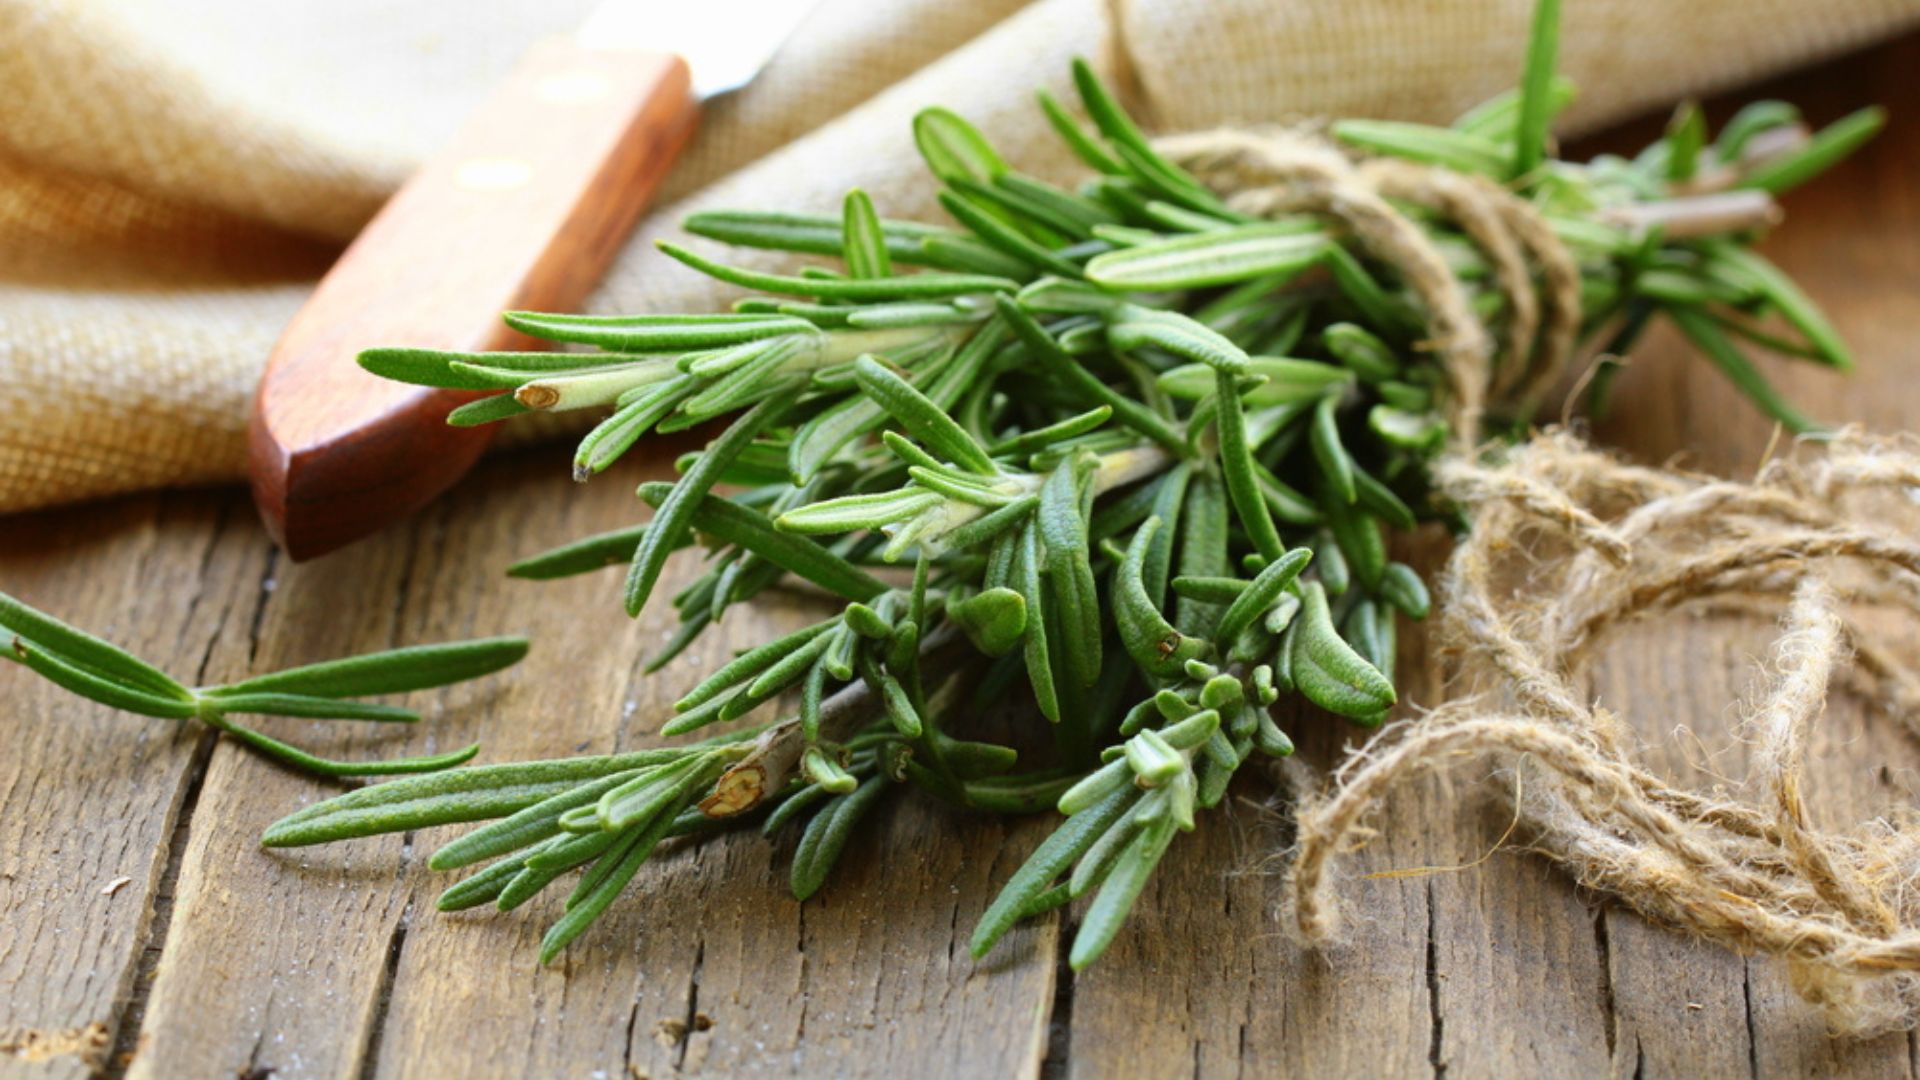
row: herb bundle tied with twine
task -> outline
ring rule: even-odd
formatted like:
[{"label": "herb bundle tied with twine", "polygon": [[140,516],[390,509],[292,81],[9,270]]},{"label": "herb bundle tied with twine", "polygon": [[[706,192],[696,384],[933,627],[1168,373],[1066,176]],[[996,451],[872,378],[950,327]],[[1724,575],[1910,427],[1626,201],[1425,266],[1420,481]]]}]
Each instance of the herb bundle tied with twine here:
[{"label": "herb bundle tied with twine", "polygon": [[[982,956],[1016,923],[1088,897],[1069,959],[1084,967],[1109,946],[1164,853],[1251,761],[1285,762],[1293,748],[1271,707],[1288,696],[1369,727],[1393,709],[1397,620],[1428,615],[1427,585],[1387,554],[1387,535],[1440,521],[1463,537],[1441,592],[1443,639],[1460,646],[1462,698],[1378,738],[1321,793],[1302,791],[1293,914],[1310,938],[1334,931],[1328,871],[1340,846],[1398,777],[1461,749],[1527,753],[1555,773],[1525,804],[1541,844],[1588,882],[1657,917],[1736,945],[1792,954],[1810,992],[1864,1028],[1906,1018],[1906,985],[1868,1017],[1855,975],[1907,968],[1908,916],[1884,884],[1897,844],[1827,838],[1807,826],[1796,783],[1808,724],[1843,638],[1835,598],[1907,599],[1908,546],[1844,507],[1856,489],[1893,490],[1916,479],[1904,447],[1849,438],[1812,466],[1778,466],[1754,486],[1620,466],[1561,432],[1526,438],[1536,407],[1591,355],[1575,394],[1604,410],[1618,354],[1665,317],[1761,408],[1796,433],[1818,430],[1764,381],[1745,352],[1751,345],[1843,369],[1849,353],[1819,310],[1751,245],[1780,215],[1774,196],[1816,175],[1878,130],[1877,109],[1811,134],[1784,102],[1750,105],[1711,139],[1698,107],[1681,108],[1665,136],[1633,159],[1554,160],[1547,131],[1573,89],[1552,74],[1559,6],[1542,2],[1520,86],[1444,127],[1356,119],[1313,129],[1204,132],[1150,141],[1083,65],[1074,74],[1089,126],[1050,95],[1039,104],[1093,176],[1071,191],[1023,175],[957,114],[927,109],[913,131],[957,228],[883,219],[860,191],[834,216],[775,211],[700,213],[686,227],[706,239],[841,259],[791,275],[738,269],[674,244],[664,250],[693,269],[753,291],[728,314],[618,317],[509,313],[518,331],[593,351],[459,354],[393,347],[362,355],[371,372],[423,385],[491,392],[448,418],[469,425],[541,410],[610,409],[575,453],[575,479],[597,477],[647,434],[732,419],[667,482],[640,485],[651,520],[524,560],[512,573],[545,579],[626,564],[625,609],[647,611],[669,556],[690,549],[708,568],[669,599],[680,625],[651,669],[681,653],[736,604],[795,581],[831,599],[819,622],[733,657],[681,699],[663,735],[727,725],[704,742],[614,754],[458,768],[366,787],[300,810],[268,829],[267,845],[294,846],[451,823],[486,822],[435,852],[434,869],[483,866],[442,894],[440,908],[515,907],[581,871],[541,949],[549,960],[587,929],[657,851],[749,821],[798,832],[790,886],[802,900],[822,888],[855,829],[905,787],[977,812],[1065,814],[981,918],[972,946]],[[1696,597],[1790,596],[1781,688],[1766,712],[1776,805],[1760,807],[1673,791],[1627,761],[1617,722],[1571,689],[1596,640],[1621,620]],[[1011,702],[1044,738],[989,739],[975,718]],[[1829,583],[1805,568],[1823,559],[1865,564],[1866,584]],[[1911,695],[1897,664],[1872,668]],[[1547,562],[1516,575],[1517,552]],[[735,725],[784,704],[776,721]]]}]

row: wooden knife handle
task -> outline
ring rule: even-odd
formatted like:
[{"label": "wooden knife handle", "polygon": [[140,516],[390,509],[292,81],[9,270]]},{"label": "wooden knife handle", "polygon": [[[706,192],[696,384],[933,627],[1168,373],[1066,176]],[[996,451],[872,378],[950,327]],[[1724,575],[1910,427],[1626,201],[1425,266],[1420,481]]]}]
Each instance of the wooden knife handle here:
[{"label": "wooden knife handle", "polygon": [[501,323],[504,309],[566,310],[577,306],[621,246],[695,124],[687,67],[676,55],[589,50],[558,39],[538,45],[455,138],[393,197],[339,259],[289,326],[269,357],[251,419],[249,471],[254,497],[269,530],[294,560],[315,556],[366,535],[422,507],[472,466],[495,427],[449,428],[444,415],[476,393],[407,386],[373,376],[357,366],[357,353],[375,345],[467,350],[537,347]]}]

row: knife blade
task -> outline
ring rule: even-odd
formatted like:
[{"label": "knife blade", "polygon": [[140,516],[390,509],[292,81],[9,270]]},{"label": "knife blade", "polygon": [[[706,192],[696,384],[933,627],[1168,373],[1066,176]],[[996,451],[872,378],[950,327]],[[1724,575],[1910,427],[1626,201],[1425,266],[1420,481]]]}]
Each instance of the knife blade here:
[{"label": "knife blade", "polygon": [[750,82],[815,5],[812,0],[607,0],[571,36],[535,46],[452,140],[401,187],[330,269],[271,352],[257,392],[249,431],[249,477],[254,499],[269,532],[295,561],[317,556],[365,536],[419,509],[459,479],[477,459],[498,426],[449,427],[445,415],[477,393],[414,387],[382,380],[356,365],[358,352],[378,345],[474,351],[538,347],[501,324],[499,313],[510,309],[570,310],[586,297],[643,212],[697,122],[697,102]]}]

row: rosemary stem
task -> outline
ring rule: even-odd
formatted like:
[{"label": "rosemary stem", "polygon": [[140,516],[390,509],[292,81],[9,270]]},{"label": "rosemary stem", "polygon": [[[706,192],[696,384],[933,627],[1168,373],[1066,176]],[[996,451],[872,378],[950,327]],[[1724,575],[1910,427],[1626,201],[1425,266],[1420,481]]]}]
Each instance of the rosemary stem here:
[{"label": "rosemary stem", "polygon": [[1601,212],[1601,220],[1642,233],[1657,226],[1668,239],[1688,239],[1742,232],[1775,224],[1782,218],[1780,208],[1768,193],[1755,190],[1735,190],[1696,195],[1688,195],[1612,208]]},{"label": "rosemary stem", "polygon": [[[808,741],[799,718],[795,717],[777,723],[762,734],[748,754],[719,777],[712,794],[698,805],[708,817],[719,818],[744,814],[760,804],[766,796],[782,789],[794,774]],[[884,706],[864,681],[856,681],[821,702],[819,736],[821,742],[837,743],[847,741]],[[920,645],[921,669],[936,679],[972,655],[965,638],[950,626],[944,626]]]},{"label": "rosemary stem", "polygon": [[1094,479],[1094,488],[1097,496],[1165,471],[1174,464],[1174,459],[1169,452],[1157,444],[1148,443],[1137,447],[1102,455]]},{"label": "rosemary stem", "polygon": [[1804,124],[1795,123],[1763,131],[1753,136],[1735,162],[1703,168],[1691,181],[1677,187],[1678,191],[1690,194],[1701,194],[1726,190],[1733,187],[1758,167],[1804,148],[1811,141],[1812,133]]}]

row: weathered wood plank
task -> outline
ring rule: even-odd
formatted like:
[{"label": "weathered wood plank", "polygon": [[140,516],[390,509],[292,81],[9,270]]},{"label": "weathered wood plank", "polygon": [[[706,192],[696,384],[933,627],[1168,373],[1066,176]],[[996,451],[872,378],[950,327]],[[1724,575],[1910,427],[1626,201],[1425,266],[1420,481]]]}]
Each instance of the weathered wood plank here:
[{"label": "weathered wood plank", "polygon": [[[181,867],[168,942],[155,973],[131,1076],[227,1075],[271,1068],[281,1075],[327,1076],[352,1074],[381,1012],[380,987],[406,898],[400,837],[287,856],[260,849],[259,833],[271,820],[323,792],[325,786],[222,742],[209,764]],[[275,565],[269,598],[252,634],[229,637],[214,656],[215,677],[225,678],[415,641],[442,639],[467,634],[470,608],[459,595],[434,595],[415,566],[439,563],[431,517],[332,559],[299,566]],[[312,721],[272,721],[272,731],[340,757],[364,757],[455,745],[456,724],[430,723],[412,730]],[[264,553],[270,544],[256,525],[252,542]]]},{"label": "weathered wood plank", "polygon": [[[1008,837],[1003,829],[916,804],[854,846],[847,871],[803,912],[784,890],[790,840],[771,845],[750,833],[665,859],[552,971],[536,968],[537,941],[559,898],[544,898],[511,915],[438,916],[431,900],[452,878],[424,873],[419,856],[446,837],[386,838],[282,854],[258,849],[258,831],[285,811],[326,794],[322,787],[222,745],[213,756],[183,861],[167,948],[155,971],[133,1075],[166,1076],[270,1068],[285,1076],[352,1075],[368,1065],[402,1076],[424,1059],[480,1074],[515,1060],[536,1072],[567,1073],[583,1062],[655,1073],[702,1067],[718,1075],[822,1067],[855,1060],[919,1071],[1033,1073],[1043,1053],[1053,974],[1052,931],[1032,930],[1009,944],[994,976],[972,969],[963,941],[991,893],[987,877]],[[499,580],[510,557],[629,520],[635,508],[623,481],[580,492],[561,482],[553,457],[495,464],[489,478],[408,528],[319,563],[280,568],[255,636],[225,640],[211,662],[211,678],[412,641],[524,629],[539,643],[523,674],[425,699],[436,722],[397,742],[390,732],[340,732],[315,723],[287,730],[341,755],[410,752],[483,736],[492,760],[644,745],[677,698],[721,655],[810,616],[805,599],[734,612],[713,639],[654,678],[640,675],[640,659],[669,629],[657,615],[635,623],[620,615],[608,576],[544,585]],[[677,560],[662,596],[695,570]],[[933,829],[962,839],[926,852]]]},{"label": "weathered wood plank", "polygon": [[[38,1076],[83,1076],[108,1062],[148,934],[173,832],[209,745],[205,730],[129,715],[79,700],[8,664],[0,673],[0,711],[7,725],[7,753],[0,756],[0,1036],[0,1073],[18,1065]],[[198,675],[215,640],[250,618],[259,566],[227,499],[200,496],[145,498],[17,520],[0,532],[0,588],[115,640],[189,681]]]},{"label": "weathered wood plank", "polygon": [[[659,1076],[678,1070],[723,1075],[841,1072],[856,1060],[875,1075],[1018,1075],[1038,1069],[1052,992],[1053,935],[1043,928],[1010,943],[996,973],[976,972],[965,958],[965,936],[991,893],[987,874],[1006,871],[1003,829],[911,801],[882,828],[857,835],[835,880],[803,909],[785,891],[792,837],[771,845],[751,831],[666,857],[644,871],[626,897],[550,971],[535,967],[540,932],[557,911],[557,897],[537,900],[515,914],[431,915],[431,897],[448,879],[425,882],[394,978],[393,1007],[380,1045],[379,1073],[404,1076],[411,1065],[428,1058],[461,1072],[487,1072],[506,1060],[537,1074],[599,1069]],[[553,726],[521,725],[490,744],[501,757],[648,746],[674,701],[726,654],[820,614],[812,601],[775,596],[752,611],[735,610],[712,635],[654,677],[639,675],[639,657],[659,645],[671,626],[655,612],[633,624],[617,611],[614,577],[598,576],[535,586],[513,583],[549,663],[570,666],[566,680],[531,673],[511,687],[508,716],[553,716]],[[516,526],[500,542],[496,560],[630,521],[629,477],[570,494],[551,461],[540,461],[536,488],[489,497]],[[694,572],[696,563],[678,558],[659,592],[664,597]],[[953,841],[927,845],[934,830]],[[422,851],[444,837],[422,837]]]},{"label": "weathered wood plank", "polygon": [[[1203,815],[1195,834],[1177,840],[1115,943],[1096,965],[1073,977],[1067,1055],[1069,1074],[1076,1077],[1270,1074],[1420,1076],[1431,1074],[1433,989],[1428,946],[1432,917],[1427,880],[1416,877],[1366,880],[1366,874],[1445,861],[1451,846],[1422,826],[1416,799],[1396,799],[1376,823],[1382,837],[1344,863],[1341,898],[1349,919],[1341,945],[1324,951],[1303,950],[1282,920],[1275,859],[1291,840],[1291,824],[1263,781],[1239,783],[1222,810]],[[1302,708],[1288,718],[1304,759],[1323,770],[1366,733]],[[1415,641],[1402,666],[1402,676],[1425,669]],[[1417,701],[1423,690],[1402,690]]]},{"label": "weathered wood plank", "polygon": [[[1747,1076],[1753,1059],[1745,959],[1713,945],[1691,940],[1652,925],[1634,913],[1610,905],[1602,911],[1613,1011],[1614,1076]],[[1677,732],[1678,725],[1720,724],[1719,708],[1737,692],[1756,634],[1743,635],[1737,648],[1721,626],[1695,628],[1690,619],[1633,627],[1609,648],[1591,684],[1596,698],[1639,727],[1645,764],[1685,787],[1707,788],[1720,777],[1742,776],[1746,765],[1740,746],[1714,740],[1718,753]],[[1663,687],[1656,697],[1648,687]]]},{"label": "weathered wood plank", "polygon": [[[326,790],[221,744],[198,770],[195,735],[74,701],[17,673],[0,673],[1,712],[16,728],[0,777],[0,1045],[26,1031],[80,1034],[70,1053],[31,1067],[0,1051],[0,1072],[78,1077],[122,1028],[131,991],[139,1027],[122,1038],[137,1076],[207,1075],[270,1067],[283,1076],[459,1074],[686,1074],[1033,1075],[1050,1049],[1062,1071],[1091,1076],[1302,1072],[1329,1075],[1570,1073],[1663,1076],[1912,1075],[1911,1040],[1831,1041],[1777,966],[1698,945],[1582,895],[1539,859],[1509,851],[1457,872],[1366,880],[1373,871],[1473,863],[1506,827],[1505,780],[1475,765],[1397,795],[1377,822],[1383,836],[1349,862],[1342,897],[1355,917],[1342,947],[1302,952],[1273,919],[1280,889],[1263,861],[1288,841],[1288,822],[1261,811],[1265,788],[1182,841],[1102,965],[1055,987],[1063,930],[1053,921],[1018,930],[982,965],[966,959],[965,940],[981,908],[1051,823],[998,826],[917,802],[855,840],[839,879],[804,908],[784,891],[791,838],[769,845],[749,833],[665,858],[552,970],[533,957],[554,897],[513,913],[434,914],[431,898],[451,880],[420,865],[439,834],[277,854],[256,847],[261,827]],[[0,584],[182,672],[216,678],[406,641],[525,629],[537,642],[523,675],[433,697],[438,721],[406,736],[290,723],[281,729],[341,753],[399,753],[483,736],[490,760],[647,744],[670,702],[723,650],[800,619],[799,602],[734,613],[721,636],[657,677],[640,677],[636,658],[668,632],[664,620],[622,618],[605,577],[537,586],[498,578],[507,558],[632,518],[631,476],[574,490],[551,455],[497,462],[455,499],[396,533],[321,564],[269,570],[265,545],[238,496],[172,496],[14,519],[0,533]],[[1783,363],[1765,368],[1815,413],[1895,430],[1912,427],[1911,343],[1920,339],[1919,125],[1896,125],[1843,173],[1790,196],[1791,223],[1767,247],[1827,308],[1859,352],[1862,371],[1848,379]],[[1650,762],[1688,781],[1745,766],[1722,704],[1747,685],[1766,628],[1676,618],[1637,629],[1614,646],[1593,685],[1603,700],[1633,701]],[[1758,463],[1771,427],[1668,336],[1655,336],[1619,384],[1617,412],[1598,435],[1634,455],[1739,475]],[[1831,822],[1911,803],[1920,747],[1891,720],[1837,701],[1816,741],[1813,798]],[[1818,119],[1870,100],[1899,101],[1920,54],[1920,36],[1753,93],[1803,101]],[[1403,664],[1415,702],[1437,700],[1435,677],[1412,634]],[[1343,735],[1323,725],[1303,739],[1305,756],[1330,759]],[[1723,751],[1708,759],[1672,734],[1683,720]],[[1447,788],[1484,794],[1463,813]],[[162,881],[177,831],[178,882]]]},{"label": "weathered wood plank", "polygon": [[[1743,959],[1661,930],[1624,911],[1594,911],[1558,871],[1524,855],[1502,854],[1470,870],[1346,889],[1350,907],[1375,919],[1353,930],[1351,950],[1298,960],[1289,941],[1264,942],[1259,960],[1290,969],[1283,988],[1302,998],[1315,963],[1332,968],[1329,1000],[1338,1000],[1390,950],[1431,942],[1431,1016],[1380,1000],[1300,1017],[1259,981],[1214,976],[1213,967],[1245,969],[1243,958],[1216,956],[1217,942],[1277,931],[1264,917],[1247,917],[1242,883],[1223,885],[1214,875],[1235,853],[1205,832],[1187,843],[1206,857],[1174,854],[1110,956],[1073,982],[1073,1071],[1100,1076],[1133,1064],[1144,1075],[1217,1074],[1251,1068],[1252,1054],[1218,1060],[1240,1017],[1261,1017],[1248,1031],[1285,1032],[1285,1063],[1329,1075],[1402,1074],[1405,1044],[1414,1032],[1431,1032],[1435,1066],[1467,1074],[1595,1074],[1611,1066],[1618,1075],[1906,1074],[1907,1039],[1831,1042],[1770,964]],[[1920,128],[1898,126],[1845,171],[1789,198],[1791,220],[1769,251],[1806,285],[1856,345],[1863,370],[1851,380],[1779,363],[1767,369],[1819,415],[1856,417],[1881,430],[1911,426],[1910,342],[1920,339],[1920,308],[1908,300],[1920,284],[1920,232],[1907,179],[1920,164]],[[1772,426],[1729,390],[1723,380],[1667,334],[1642,350],[1616,392],[1617,411],[1600,438],[1651,462],[1686,452],[1687,463],[1727,473],[1751,472],[1767,443]],[[1638,702],[1659,701],[1655,724],[1717,711],[1730,697],[1749,654],[1735,654],[1713,628],[1662,625],[1609,668],[1605,689]],[[1382,837],[1350,863],[1354,874],[1419,864],[1456,865],[1476,859],[1501,833],[1507,814],[1491,794],[1482,810],[1459,817],[1461,805],[1427,785],[1398,794],[1381,816]],[[1920,59],[1918,38],[1848,63],[1843,78],[1830,68],[1735,96],[1801,100],[1818,119],[1895,93],[1892,75]],[[1903,753],[1877,738],[1827,744],[1823,776]],[[1489,783],[1484,769],[1460,768],[1450,781],[1458,789]],[[1637,147],[1659,131],[1652,120],[1614,142]],[[1417,700],[1430,691],[1403,660],[1401,675]],[[1409,831],[1423,831],[1417,859],[1401,851]],[[1426,925],[1409,896],[1432,900]]]},{"label": "weathered wood plank", "polygon": [[[1855,419],[1876,430],[1910,429],[1914,404],[1912,342],[1920,331],[1920,310],[1909,299],[1920,286],[1920,213],[1905,179],[1920,162],[1920,127],[1896,121],[1882,137],[1827,178],[1787,197],[1789,221],[1764,247],[1828,312],[1857,351],[1859,371],[1844,378],[1803,365],[1768,362],[1767,374],[1815,417]],[[1819,1015],[1792,992],[1781,963],[1741,957],[1658,930],[1626,911],[1605,914],[1615,1016],[1615,1075],[1680,1076],[1912,1075],[1910,1040],[1898,1035],[1867,1041],[1829,1039]],[[1670,618],[1637,628],[1611,648],[1594,684],[1599,698],[1636,723],[1648,763],[1683,784],[1699,787],[1745,776],[1749,754],[1733,730],[1741,714],[1729,705],[1750,695],[1772,636],[1764,622],[1723,618]],[[1751,474],[1772,438],[1771,426],[1668,333],[1651,339],[1618,389],[1619,411],[1600,436],[1644,461],[1684,454],[1686,463],[1731,476]],[[1839,826],[1912,804],[1913,792],[1893,778],[1920,762],[1920,749],[1894,718],[1873,715],[1858,702],[1837,694],[1819,728],[1810,762],[1812,799],[1826,824]],[[1920,59],[1920,39],[1906,39],[1851,63],[1790,78],[1740,97],[1776,96],[1801,103],[1816,121],[1834,118],[1866,101],[1891,100],[1896,76]]]},{"label": "weathered wood plank", "polygon": [[[1911,1076],[1908,1038],[1899,1034],[1868,1040],[1829,1037],[1819,1013],[1792,992],[1783,963],[1764,958],[1746,958],[1657,928],[1624,908],[1605,911],[1615,1017],[1615,1074],[1659,1077],[1806,1076]],[[1645,763],[1679,783],[1700,789],[1744,779],[1750,754],[1735,729],[1743,714],[1729,704],[1753,699],[1759,659],[1768,655],[1770,628],[1742,618],[1676,619],[1637,627],[1609,649],[1595,686],[1596,695],[1637,725]],[[1920,751],[1894,719],[1871,713],[1843,696],[1835,698],[1816,732],[1809,766],[1811,797],[1827,825],[1841,827],[1912,803],[1911,770],[1920,763]],[[1656,699],[1646,692],[1650,685],[1664,688]]]},{"label": "weathered wood plank", "polygon": [[[1072,1069],[1077,1074],[1102,1077],[1139,1065],[1141,1075],[1236,1075],[1258,1064],[1316,1075],[1426,1075],[1449,1068],[1470,1076],[1510,1071],[1544,1075],[1592,1072],[1607,1061],[1598,950],[1591,915],[1572,889],[1542,865],[1501,854],[1464,870],[1494,847],[1511,818],[1511,803],[1462,797],[1489,778],[1485,766],[1465,765],[1395,793],[1373,822],[1380,836],[1345,862],[1340,896],[1347,918],[1342,944],[1326,950],[1304,950],[1276,916],[1280,884],[1270,876],[1222,877],[1223,867],[1268,868],[1287,838],[1281,829],[1244,830],[1249,840],[1237,850],[1216,840],[1169,861],[1112,952],[1074,982]],[[1400,716],[1440,700],[1441,673],[1418,630],[1403,624]],[[1326,717],[1297,716],[1304,758],[1324,770],[1346,739],[1361,740]],[[1429,539],[1403,555],[1431,565],[1440,549]],[[1371,875],[1426,867],[1437,872],[1367,879]],[[1200,837],[1230,831],[1215,821]],[[1231,942],[1227,958],[1212,955]]]}]

